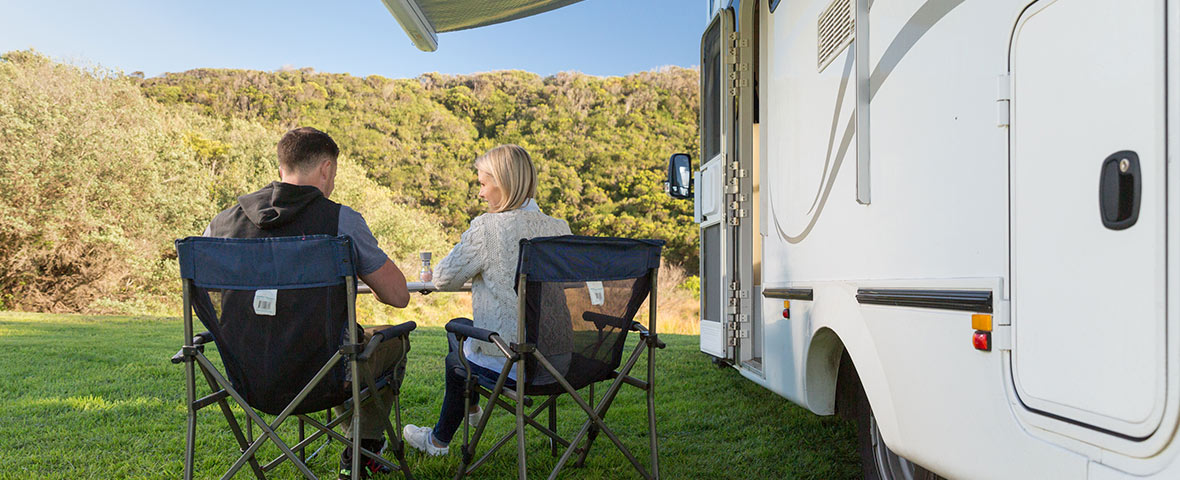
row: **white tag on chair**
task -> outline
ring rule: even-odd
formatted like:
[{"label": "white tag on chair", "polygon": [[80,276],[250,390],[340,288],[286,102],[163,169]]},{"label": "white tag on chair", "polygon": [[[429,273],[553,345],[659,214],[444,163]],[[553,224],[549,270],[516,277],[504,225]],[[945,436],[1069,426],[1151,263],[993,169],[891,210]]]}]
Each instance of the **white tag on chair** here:
[{"label": "white tag on chair", "polygon": [[591,304],[596,306],[603,305],[605,299],[604,296],[604,289],[602,281],[590,281],[586,283],[589,293]]},{"label": "white tag on chair", "polygon": [[268,289],[264,290],[256,290],[253,302],[254,312],[258,315],[276,316],[277,290],[273,289]]}]

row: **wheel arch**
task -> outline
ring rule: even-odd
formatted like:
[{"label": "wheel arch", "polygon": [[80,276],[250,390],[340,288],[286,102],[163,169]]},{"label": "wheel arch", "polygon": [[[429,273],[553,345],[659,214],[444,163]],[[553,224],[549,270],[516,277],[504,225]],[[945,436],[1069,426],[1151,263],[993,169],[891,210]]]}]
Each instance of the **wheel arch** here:
[{"label": "wheel arch", "polygon": [[896,429],[897,423],[888,384],[878,356],[868,335],[851,336],[830,326],[821,326],[813,333],[808,348],[804,370],[805,399],[809,410],[821,415],[839,414],[850,418],[856,414],[850,407],[856,388],[862,388],[881,427],[888,438],[898,438]]}]

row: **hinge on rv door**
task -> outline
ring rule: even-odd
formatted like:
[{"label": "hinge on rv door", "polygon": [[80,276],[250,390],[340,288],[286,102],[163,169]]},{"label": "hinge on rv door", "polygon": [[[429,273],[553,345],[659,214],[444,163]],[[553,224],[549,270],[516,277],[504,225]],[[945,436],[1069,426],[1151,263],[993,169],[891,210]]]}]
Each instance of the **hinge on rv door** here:
[{"label": "hinge on rv door", "polygon": [[1008,127],[1010,124],[1011,84],[1011,75],[1006,73],[997,76],[997,127]]},{"label": "hinge on rv door", "polygon": [[1012,349],[1011,334],[1011,325],[995,325],[991,334],[992,351],[1009,351]]}]

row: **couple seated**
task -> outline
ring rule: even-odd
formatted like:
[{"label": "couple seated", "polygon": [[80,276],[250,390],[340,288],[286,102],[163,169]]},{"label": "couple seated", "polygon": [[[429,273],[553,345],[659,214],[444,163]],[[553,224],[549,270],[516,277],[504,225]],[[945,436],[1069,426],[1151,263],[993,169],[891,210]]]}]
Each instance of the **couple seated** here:
[{"label": "couple seated", "polygon": [[[494,380],[503,373],[506,377],[500,383],[514,389],[516,373],[509,358],[518,341],[519,308],[524,308],[517,294],[518,256],[523,239],[570,235],[567,222],[542,214],[535,201],[537,174],[527,152],[519,146],[505,145],[493,148],[474,161],[480,185],[479,198],[486,202],[488,213],[475,217],[459,242],[435,269],[434,282],[438,290],[456,290],[471,280],[473,300],[473,322],[452,321],[445,365],[445,389],[439,416],[433,428],[407,425],[402,432],[406,443],[431,455],[444,455],[464,419],[478,419],[482,410],[475,404],[477,384],[469,379],[470,375]],[[370,287],[378,301],[401,309],[410,301],[404,275],[377,244],[364,219],[355,210],[328,200],[333,190],[339,150],[329,135],[309,127],[289,131],[278,144],[279,181],[239,198],[238,204],[218,214],[203,233],[205,237],[258,238],[321,235],[349,237],[356,275]],[[395,441],[403,471],[409,474],[388,420],[398,387],[380,389],[374,381],[374,400],[360,407],[359,435],[364,460],[354,460],[351,446],[341,452],[340,479],[389,471],[388,466],[368,455],[384,449],[386,432]],[[590,304],[572,310],[562,301],[544,300],[547,316],[581,314],[581,319],[554,322],[561,327],[528,342],[545,346],[541,349],[556,353],[543,361],[560,376],[569,365],[575,335],[570,325],[586,319],[590,331],[598,321],[598,343],[602,343],[602,318],[622,319],[596,314]],[[386,377],[396,373],[394,381],[399,384],[405,364],[410,327],[397,332],[400,341],[389,341],[389,328],[365,327],[357,349],[370,353],[357,368],[369,378]],[[529,385],[557,384],[557,379],[534,362],[528,367]],[[601,305],[602,281],[581,285],[593,305]],[[351,408],[337,407],[346,436],[352,438]],[[634,315],[642,299],[629,298],[615,315]],[[617,329],[624,334],[633,327],[624,325]],[[257,312],[257,295],[252,299]]]}]

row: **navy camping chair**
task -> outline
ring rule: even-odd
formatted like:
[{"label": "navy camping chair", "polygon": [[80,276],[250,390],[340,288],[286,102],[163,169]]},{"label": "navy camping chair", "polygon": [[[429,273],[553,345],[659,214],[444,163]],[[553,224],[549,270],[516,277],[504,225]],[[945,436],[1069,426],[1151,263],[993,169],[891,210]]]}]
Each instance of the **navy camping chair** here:
[{"label": "navy camping chair", "polygon": [[[343,443],[391,469],[399,468],[407,478],[411,477],[404,455],[398,394],[404,373],[408,336],[416,324],[410,322],[380,330],[363,346],[355,316],[356,275],[352,250],[348,237],[317,236],[246,239],[191,237],[176,241],[183,287],[185,345],[171,361],[186,364],[187,429],[184,479],[192,479],[197,411],[217,403],[243,453],[222,478],[230,478],[248,463],[257,478],[264,479],[267,472],[289,459],[308,480],[317,478],[307,466],[306,448],[322,436]],[[391,387],[398,426],[383,422],[399,466],[360,446],[359,410],[363,402],[382,402],[377,390]],[[375,377],[369,368],[361,368],[381,342],[402,342],[402,357],[395,367]],[[299,442],[290,448],[275,432],[282,423],[293,415],[299,420]],[[264,465],[256,457],[259,448],[269,439],[282,453]],[[205,345],[216,345],[227,374],[223,376],[204,354]],[[226,400],[230,397],[244,409],[248,426],[245,436]],[[213,393],[197,398],[195,375],[198,366]],[[351,439],[334,429],[351,417]],[[194,336],[192,312],[209,331]],[[352,456],[353,479],[360,478],[360,454]],[[311,418],[310,413],[329,410],[324,423]],[[342,405],[347,409],[333,419],[329,408]],[[263,420],[258,411],[276,416],[270,423]],[[253,439],[253,424],[257,423],[263,434]],[[312,436],[305,436],[305,424],[316,430]],[[359,371],[362,378],[352,381],[348,374]]]},{"label": "navy camping chair", "polygon": [[[527,478],[527,457],[525,449],[525,424],[548,436],[551,455],[556,457],[560,446],[565,449],[548,478],[553,479],[576,452],[578,456],[575,465],[582,465],[598,433],[605,434],[644,479],[659,478],[658,449],[655,409],[655,350],[665,346],[656,335],[656,283],[663,241],[573,236],[529,238],[521,241],[517,272],[518,314],[518,342],[508,343],[496,332],[474,327],[470,319],[454,319],[445,326],[461,343],[468,338],[492,343],[507,359],[497,378],[475,375],[460,348],[459,357],[469,388],[488,400],[472,435],[465,416],[462,461],[455,478],[461,478],[481,466],[492,454],[515,436],[517,441],[518,477]],[[646,393],[650,465],[649,472],[603,421],[622,385],[636,386]],[[515,428],[504,435],[480,459],[472,461],[491,414],[497,407],[510,411],[515,417]],[[557,434],[556,403],[560,395],[569,395],[587,418],[571,441]],[[647,355],[647,378],[634,378],[630,373],[644,351]],[[624,347],[630,331],[639,335],[635,348],[623,364]],[[647,326],[633,320],[645,300],[649,300]],[[593,407],[594,383],[611,381],[605,392]],[[546,397],[530,414],[524,409],[534,405],[531,397]],[[549,417],[547,426],[535,420],[546,409]],[[589,401],[577,392],[589,386]],[[479,398],[465,398],[468,408]],[[508,374],[515,368],[515,380]]]}]

